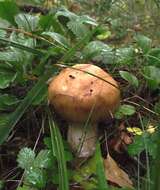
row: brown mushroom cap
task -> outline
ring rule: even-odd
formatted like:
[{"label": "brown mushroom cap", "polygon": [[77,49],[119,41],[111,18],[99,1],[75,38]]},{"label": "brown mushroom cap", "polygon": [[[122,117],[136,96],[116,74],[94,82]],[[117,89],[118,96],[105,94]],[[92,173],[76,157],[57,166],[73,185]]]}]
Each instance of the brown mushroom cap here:
[{"label": "brown mushroom cap", "polygon": [[107,73],[97,66],[90,64],[78,64],[73,66],[74,69],[70,68],[67,68],[61,71],[58,76],[57,76],[50,82],[48,90],[48,97],[50,102],[54,107],[57,112],[66,120],[72,122],[85,122],[88,118],[90,113],[91,115],[90,120],[93,122],[97,122],[101,120],[104,120],[112,115],[110,114],[113,113],[119,104],[120,100],[120,93],[119,89],[104,81],[96,77],[89,74],[90,73],[95,75],[109,82],[118,87],[117,82]]}]

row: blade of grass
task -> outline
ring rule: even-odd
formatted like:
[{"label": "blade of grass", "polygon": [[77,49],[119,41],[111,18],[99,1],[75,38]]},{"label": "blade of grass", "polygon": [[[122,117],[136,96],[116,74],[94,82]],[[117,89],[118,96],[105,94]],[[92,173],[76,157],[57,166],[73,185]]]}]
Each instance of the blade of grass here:
[{"label": "blade of grass", "polygon": [[41,56],[42,56],[46,53],[44,51],[35,49],[30,47],[28,47],[13,41],[0,37],[0,41],[5,42],[7,45],[12,46],[18,48],[22,50],[24,50],[31,53]]},{"label": "blade of grass", "polygon": [[98,142],[95,154],[96,160],[96,172],[97,178],[98,188],[102,190],[109,190],[108,184],[107,184],[105,175],[104,171],[104,167],[103,160],[101,154],[100,144]]},{"label": "blade of grass", "polygon": [[58,127],[54,121],[52,117],[52,115],[49,109],[48,110],[48,116],[50,131],[51,134],[52,150],[53,155],[56,154],[56,158],[58,163],[58,167],[59,173],[58,171],[59,177],[59,190],[69,190],[68,176],[67,174],[66,161],[65,156],[63,143],[61,135],[59,130]]}]

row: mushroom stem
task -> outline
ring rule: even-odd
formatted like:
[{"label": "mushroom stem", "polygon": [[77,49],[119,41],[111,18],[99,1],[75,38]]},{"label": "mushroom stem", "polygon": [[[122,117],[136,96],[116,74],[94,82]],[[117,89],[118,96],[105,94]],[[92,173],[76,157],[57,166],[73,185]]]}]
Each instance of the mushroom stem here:
[{"label": "mushroom stem", "polygon": [[85,158],[90,156],[93,155],[94,152],[96,147],[97,135],[98,137],[97,130],[97,124],[95,123],[90,123],[87,127],[81,123],[72,123],[69,125],[68,132],[68,138],[67,136],[68,142],[71,148],[76,155],[77,157],[82,158],[80,157],[85,157]]}]

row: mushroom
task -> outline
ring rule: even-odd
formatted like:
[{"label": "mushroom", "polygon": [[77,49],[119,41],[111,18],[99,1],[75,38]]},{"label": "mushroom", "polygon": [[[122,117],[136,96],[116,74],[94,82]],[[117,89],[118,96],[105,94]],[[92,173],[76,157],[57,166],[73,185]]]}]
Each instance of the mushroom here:
[{"label": "mushroom", "polygon": [[90,64],[77,64],[72,67],[66,68],[62,70],[59,74],[52,79],[49,85],[48,92],[48,96],[49,102],[53,105],[55,110],[60,116],[67,121],[69,125],[68,130],[67,139],[70,146],[72,150],[76,155],[78,157],[89,157],[94,153],[98,136],[97,131],[98,122],[108,119],[112,117],[112,114],[116,109],[119,104],[120,100],[120,93],[117,82],[106,72],[97,66]]}]

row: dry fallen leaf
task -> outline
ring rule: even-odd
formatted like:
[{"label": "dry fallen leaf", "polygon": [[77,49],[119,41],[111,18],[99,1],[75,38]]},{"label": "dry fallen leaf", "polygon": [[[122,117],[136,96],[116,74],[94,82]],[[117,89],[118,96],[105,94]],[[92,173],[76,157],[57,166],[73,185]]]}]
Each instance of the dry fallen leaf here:
[{"label": "dry fallen leaf", "polygon": [[132,134],[130,134],[126,129],[126,125],[125,127],[124,122],[122,122],[118,128],[117,135],[116,133],[115,137],[112,138],[109,143],[110,148],[111,148],[115,151],[120,153],[124,151],[125,150],[126,150],[127,145],[132,144],[133,142],[133,138]]},{"label": "dry fallen leaf", "polygon": [[112,182],[113,183],[114,183],[121,187],[127,187],[133,189],[134,189],[132,181],[130,180],[126,172],[125,172],[120,168],[119,167],[112,157],[108,154],[107,158],[105,160],[104,158],[105,174],[107,180]]}]

